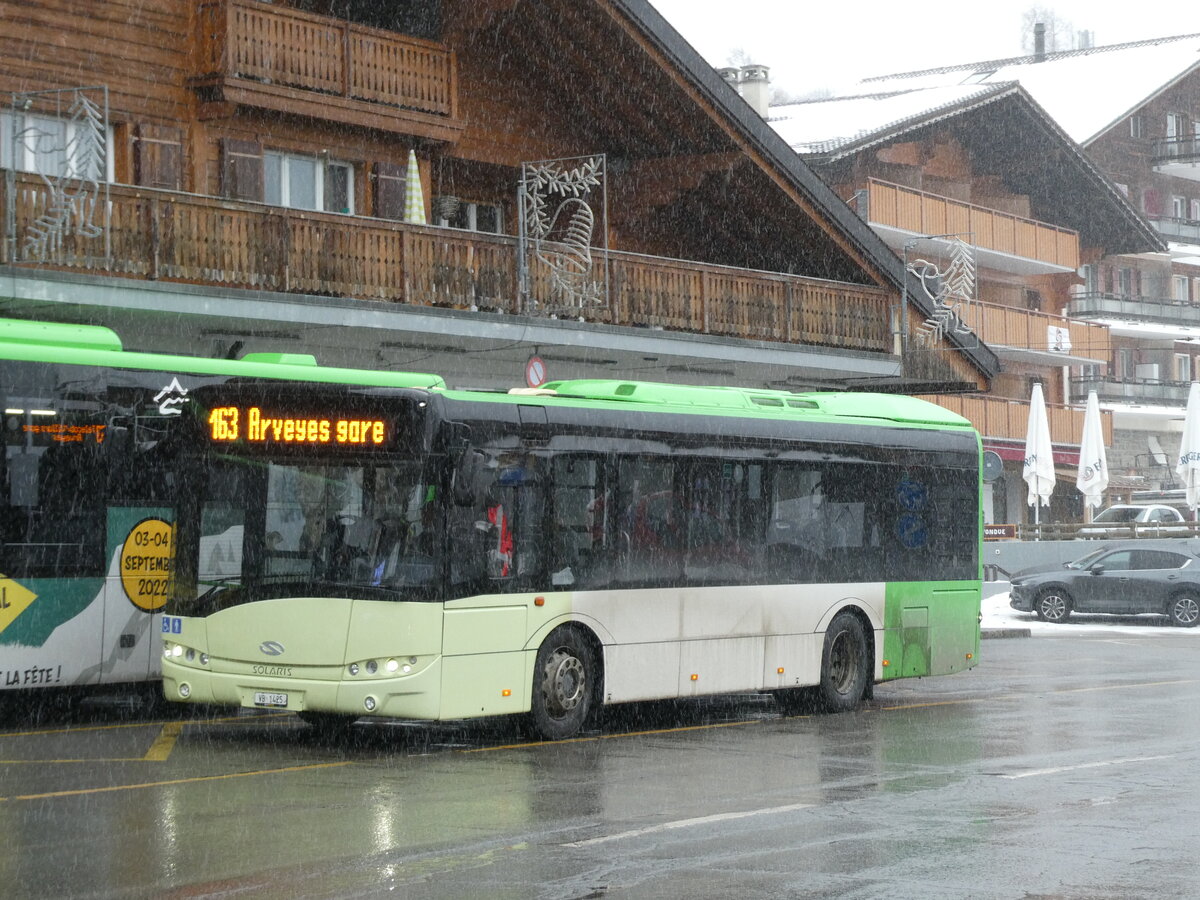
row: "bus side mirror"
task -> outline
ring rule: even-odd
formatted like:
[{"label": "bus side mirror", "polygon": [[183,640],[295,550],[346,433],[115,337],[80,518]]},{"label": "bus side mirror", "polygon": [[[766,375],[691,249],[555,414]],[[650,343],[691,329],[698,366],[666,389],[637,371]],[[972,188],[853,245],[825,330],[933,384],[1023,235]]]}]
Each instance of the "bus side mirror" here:
[{"label": "bus side mirror", "polygon": [[467,449],[459,456],[452,473],[451,495],[455,504],[462,507],[481,506],[483,502],[486,470],[486,461],[484,455],[478,451]]}]

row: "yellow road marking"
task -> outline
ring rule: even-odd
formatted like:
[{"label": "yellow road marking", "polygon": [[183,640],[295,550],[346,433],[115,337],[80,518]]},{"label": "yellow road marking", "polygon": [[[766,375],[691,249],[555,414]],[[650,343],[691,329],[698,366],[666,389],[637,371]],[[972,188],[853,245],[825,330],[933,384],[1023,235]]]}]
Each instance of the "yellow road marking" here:
[{"label": "yellow road marking", "polygon": [[195,777],[134,784],[60,791],[0,798],[0,803],[15,800],[36,800],[88,795],[111,792],[152,788],[238,778],[280,774],[352,765],[353,761],[341,761],[254,771]]},{"label": "yellow road marking", "polygon": [[[158,725],[168,725],[177,720],[168,721],[150,721],[88,726],[70,726],[54,729],[43,729],[20,732],[0,732],[0,740],[14,737],[47,736],[88,732],[151,727]],[[205,719],[183,720],[183,724],[222,724],[237,723],[250,724],[286,716],[291,713],[272,713],[253,716],[232,716],[213,719]]]},{"label": "yellow road marking", "polygon": [[146,761],[165,761],[169,756],[183,728],[183,722],[169,722],[163,726],[159,734],[143,758]]}]

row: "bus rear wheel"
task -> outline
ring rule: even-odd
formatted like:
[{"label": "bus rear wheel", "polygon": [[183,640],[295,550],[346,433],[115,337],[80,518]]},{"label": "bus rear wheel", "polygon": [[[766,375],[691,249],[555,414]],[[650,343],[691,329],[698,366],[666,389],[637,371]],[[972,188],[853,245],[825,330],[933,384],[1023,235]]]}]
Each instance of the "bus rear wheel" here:
[{"label": "bus rear wheel", "polygon": [[533,730],[545,740],[560,740],[573,736],[582,729],[594,710],[599,665],[592,647],[576,628],[564,626],[554,630],[539,649],[535,663],[530,717]]},{"label": "bus rear wheel", "polygon": [[871,677],[871,663],[865,631],[861,619],[849,612],[842,612],[835,616],[825,634],[822,656],[821,679],[816,691],[820,702],[829,712],[844,712],[854,710],[860,705]]}]

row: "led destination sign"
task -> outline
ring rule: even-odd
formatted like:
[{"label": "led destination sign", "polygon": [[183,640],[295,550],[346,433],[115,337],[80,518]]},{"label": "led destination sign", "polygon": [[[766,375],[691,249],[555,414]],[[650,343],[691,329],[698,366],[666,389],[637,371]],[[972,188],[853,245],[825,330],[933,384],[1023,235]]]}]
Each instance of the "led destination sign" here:
[{"label": "led destination sign", "polygon": [[208,417],[209,437],[217,442],[239,442],[254,445],[340,446],[347,447],[382,447],[388,442],[389,434],[387,422],[383,419],[355,417],[321,417],[285,416],[253,406],[245,407],[225,406],[212,409]]}]

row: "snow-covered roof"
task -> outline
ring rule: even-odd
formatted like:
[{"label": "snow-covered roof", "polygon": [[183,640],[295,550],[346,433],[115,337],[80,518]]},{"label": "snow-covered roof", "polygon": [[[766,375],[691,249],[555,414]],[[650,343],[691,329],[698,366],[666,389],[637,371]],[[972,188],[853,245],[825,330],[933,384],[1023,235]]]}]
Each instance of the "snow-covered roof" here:
[{"label": "snow-covered roof", "polygon": [[1200,34],[1189,34],[1087,49],[1048,53],[1040,61],[1031,56],[985,61],[864,79],[855,88],[856,93],[876,93],[977,86],[1018,81],[1072,139],[1084,147],[1154,96],[1200,65]]},{"label": "snow-covered roof", "polygon": [[957,110],[1004,91],[1010,85],[951,85],[921,89],[902,87],[876,93],[819,100],[771,107],[767,121],[799,154],[825,154],[872,137],[893,134],[910,124],[927,121],[939,112]]}]

